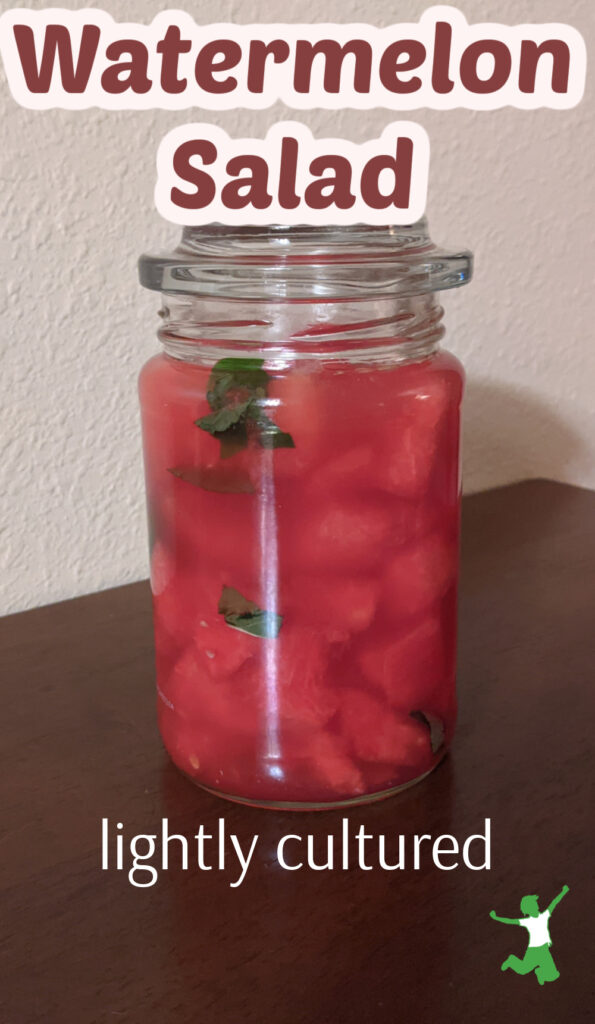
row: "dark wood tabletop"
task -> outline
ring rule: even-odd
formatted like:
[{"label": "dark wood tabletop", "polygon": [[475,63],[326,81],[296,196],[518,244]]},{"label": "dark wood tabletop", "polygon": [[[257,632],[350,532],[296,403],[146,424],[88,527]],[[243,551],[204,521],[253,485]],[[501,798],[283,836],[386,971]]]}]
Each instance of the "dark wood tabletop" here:
[{"label": "dark wood tabletop", "polygon": [[[422,784],[382,803],[341,812],[295,814],[251,809],[222,801],[196,788],[170,764],[160,744],[155,722],[149,588],[144,582],[11,616],[0,621],[3,699],[0,731],[3,752],[1,842],[2,1024],[347,1024],[411,1022],[594,1022],[595,920],[593,901],[593,790],[595,714],[595,493],[542,481],[529,482],[465,498],[459,661],[460,719],[452,754]],[[461,840],[480,830],[488,816],[492,826],[492,866],[490,871],[438,870],[432,863],[393,872],[381,870],[283,871],[274,852],[284,834],[338,836],[345,816],[353,833],[363,824],[372,837],[451,833]],[[206,871],[170,866],[151,888],[133,888],[125,871],[101,868],[101,819],[123,823],[123,836],[157,832],[165,816],[172,831],[191,837],[202,824],[212,834],[221,819],[246,847],[255,833],[259,842],[243,884],[233,888],[237,867]],[[516,917],[521,895],[537,893],[545,907],[565,883],[571,889],[551,919],[552,949],[561,977],[541,988],[534,977],[500,972],[506,955],[525,952],[526,932],[490,920],[489,911]]]}]

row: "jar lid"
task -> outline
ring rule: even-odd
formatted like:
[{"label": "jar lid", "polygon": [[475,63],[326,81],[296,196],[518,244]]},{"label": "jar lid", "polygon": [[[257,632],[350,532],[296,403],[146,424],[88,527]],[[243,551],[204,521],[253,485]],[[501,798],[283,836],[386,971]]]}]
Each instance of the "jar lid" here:
[{"label": "jar lid", "polygon": [[140,282],[144,287],[166,293],[182,293],[224,298],[262,301],[363,299],[372,297],[421,294],[455,288],[471,280],[473,256],[468,250],[447,250],[436,245],[430,238],[426,217],[411,226],[375,226],[362,224],[330,226],[297,225],[239,226],[216,224],[184,228],[180,244],[171,252],[142,255],[139,261]]}]

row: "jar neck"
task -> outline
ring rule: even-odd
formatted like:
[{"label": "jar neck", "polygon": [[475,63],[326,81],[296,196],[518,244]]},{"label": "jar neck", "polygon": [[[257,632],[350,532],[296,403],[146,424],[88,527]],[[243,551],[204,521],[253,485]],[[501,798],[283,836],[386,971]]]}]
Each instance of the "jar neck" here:
[{"label": "jar neck", "polygon": [[166,353],[171,357],[190,362],[209,362],[234,354],[264,356],[267,360],[284,362],[305,359],[365,361],[384,360],[411,362],[427,358],[435,352],[444,333],[442,322],[443,310],[433,292],[417,295],[335,299],[293,299],[274,301],[226,298],[219,296],[200,296],[178,292],[162,294],[162,324],[158,334]]}]

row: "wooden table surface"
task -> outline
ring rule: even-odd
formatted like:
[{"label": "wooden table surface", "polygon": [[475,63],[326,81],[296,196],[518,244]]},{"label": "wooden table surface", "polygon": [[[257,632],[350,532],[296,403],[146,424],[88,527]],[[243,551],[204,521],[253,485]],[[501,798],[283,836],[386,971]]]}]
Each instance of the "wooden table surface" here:
[{"label": "wooden table surface", "polygon": [[[0,619],[2,674],[2,911],[1,1024],[154,1024],[366,1024],[370,1022],[594,1022],[595,918],[593,903],[593,789],[595,710],[595,493],[546,482],[528,482],[465,499],[459,671],[460,719],[453,753],[424,783],[383,803],[347,812],[352,832],[364,824],[372,836],[451,833],[462,839],[492,821],[492,869],[440,871],[432,865],[403,871],[282,871],[274,854],[281,835],[338,835],[344,812],[296,814],[254,810],[226,803],[196,789],[172,767],[161,747],[155,726],[149,589],[145,582]],[[230,887],[238,872],[231,864],[222,872],[169,868],[151,888],[133,888],[124,871],[101,870],[100,819],[123,823],[125,835],[156,832],[165,816],[171,830],[191,837],[201,824],[211,833],[220,819],[245,843],[258,833],[258,847],[242,886]],[[562,977],[548,987],[499,969],[508,953],[524,953],[526,932],[491,921],[489,910],[515,917],[522,894],[539,893],[544,907],[565,882],[571,889],[551,921],[553,952]]]}]

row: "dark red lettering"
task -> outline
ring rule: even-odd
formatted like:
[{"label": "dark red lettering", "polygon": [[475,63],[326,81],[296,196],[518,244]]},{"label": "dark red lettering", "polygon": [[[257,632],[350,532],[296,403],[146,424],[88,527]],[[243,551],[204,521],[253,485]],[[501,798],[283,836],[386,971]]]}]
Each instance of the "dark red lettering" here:
[{"label": "dark red lettering", "polygon": [[162,39],[157,43],[156,52],[162,54],[161,73],[161,86],[165,92],[172,94],[178,94],[184,91],[187,84],[187,78],[178,78],[178,66],[180,54],[190,52],[192,44],[190,40],[182,39],[179,27],[175,25],[169,26]]},{"label": "dark red lettering", "polygon": [[[350,190],[352,173],[350,161],[346,158],[339,155],[326,155],[315,158],[310,164],[309,169],[311,174],[319,176],[319,180],[311,183],[305,189],[304,198],[305,204],[312,209],[326,209],[332,205],[340,209],[349,209],[355,204],[355,197]],[[328,168],[335,172],[331,175],[323,174]]]},{"label": "dark red lettering", "polygon": [[300,203],[300,197],[296,194],[297,166],[298,162],[299,148],[297,140],[292,137],[283,137],[281,149],[278,197],[279,203],[282,208],[287,210],[296,209]]},{"label": "dark red lettering", "polygon": [[70,32],[66,27],[59,25],[48,25],[45,32],[41,60],[38,66],[33,29],[25,25],[14,25],[14,35],[27,88],[32,93],[49,93],[57,52],[61,80],[64,91],[70,93],[83,93],[86,89],[94,61],[100,37],[100,28],[91,24],[83,27],[77,63],[75,69]]},{"label": "dark red lettering", "polygon": [[306,93],[310,90],[313,64],[316,57],[324,57],[324,90],[329,93],[340,93],[343,63],[348,53],[354,57],[354,88],[356,92],[367,93],[370,88],[372,61],[372,46],[363,40],[351,40],[342,46],[337,40],[325,39],[314,44],[305,40],[297,40],[295,51],[294,90],[299,93]]},{"label": "dark red lettering", "polygon": [[[148,64],[148,52],[144,44],[137,40],[131,39],[114,41],[106,48],[106,59],[117,62],[103,72],[101,79],[101,86],[108,94],[120,94],[129,89],[136,93],[141,94],[149,92],[153,83],[147,76]],[[119,61],[124,52],[130,55],[130,61]]]},{"label": "dark red lettering", "polygon": [[173,169],[178,177],[194,186],[195,191],[191,193],[186,193],[175,187],[171,189],[171,202],[183,209],[201,209],[209,205],[216,195],[216,187],[212,177],[204,171],[192,165],[190,161],[194,157],[200,157],[203,163],[207,165],[214,163],[217,157],[217,150],[215,145],[207,140],[198,139],[185,142],[180,145],[173,156]]},{"label": "dark red lettering", "polygon": [[439,94],[448,94],[454,89],[454,83],[449,74],[450,68],[450,60],[452,41],[452,26],[447,22],[437,22],[435,27],[434,48],[434,56],[432,74],[432,89]]},{"label": "dark red lettering", "polygon": [[[460,78],[465,89],[476,94],[485,94],[495,92],[502,88],[506,83],[509,77],[512,65],[512,59],[509,48],[504,42],[497,40],[479,40],[469,45],[462,54],[460,65]],[[485,79],[478,77],[477,66],[480,57],[486,54],[492,55],[494,62],[494,67],[489,77]]]},{"label": "dark red lettering", "polygon": [[[399,77],[401,73],[417,69],[422,65],[426,57],[426,49],[421,42],[413,40],[403,40],[390,44],[384,52],[381,58],[379,68],[379,78],[384,88],[395,93],[411,93],[416,91],[420,88],[422,83],[420,77],[416,76],[404,81]],[[405,53],[407,59],[401,59]]]},{"label": "dark red lettering", "polygon": [[203,91],[216,94],[223,94],[233,91],[237,86],[237,79],[232,76],[228,76],[222,81],[215,78],[213,73],[227,71],[237,66],[241,60],[242,54],[241,46],[237,42],[227,39],[220,39],[207,43],[200,51],[196,60],[195,71],[196,82]]},{"label": "dark red lettering", "polygon": [[540,44],[526,39],[521,45],[519,75],[519,88],[522,93],[533,93],[535,89],[537,68],[538,62],[543,54],[550,54],[552,58],[552,74],[551,83],[553,92],[564,94],[568,89],[570,66],[570,51],[568,45],[561,40],[551,39]]},{"label": "dark red lettering", "polygon": [[272,197],[267,191],[268,179],[268,162],[262,157],[248,154],[231,158],[226,165],[226,172],[230,175],[238,176],[246,168],[250,175],[237,177],[235,181],[227,183],[222,189],[221,200],[224,206],[229,209],[236,210],[251,206],[255,209],[266,209],[271,205]]},{"label": "dark red lettering", "polygon": [[[386,209],[390,206],[405,208],[409,207],[412,170],[413,150],[413,141],[409,138],[400,137],[397,141],[395,157],[380,155],[371,158],[363,168],[360,185],[362,198],[366,204],[373,209]],[[394,188],[386,194],[380,191],[379,179],[382,172],[388,170],[394,175]]]},{"label": "dark red lettering", "polygon": [[250,42],[247,81],[247,88],[249,92],[260,94],[264,89],[264,82],[267,58],[272,57],[274,63],[282,63],[288,60],[290,56],[290,45],[284,40],[276,39],[267,44],[260,40],[254,40]]}]

